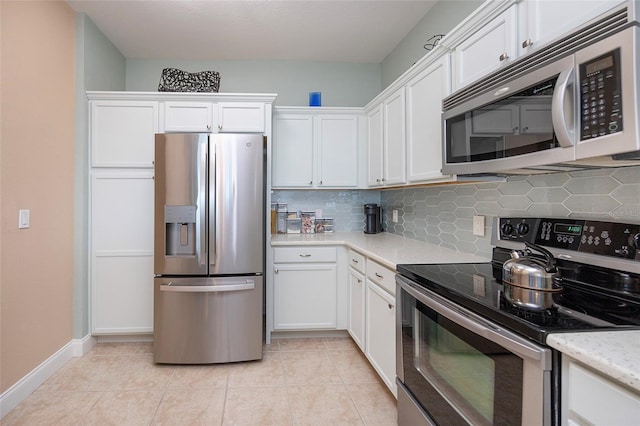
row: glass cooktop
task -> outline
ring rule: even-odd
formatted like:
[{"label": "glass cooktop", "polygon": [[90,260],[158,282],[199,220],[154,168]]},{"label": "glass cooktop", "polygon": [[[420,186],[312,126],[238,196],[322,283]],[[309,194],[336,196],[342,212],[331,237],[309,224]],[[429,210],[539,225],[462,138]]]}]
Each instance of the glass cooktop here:
[{"label": "glass cooktop", "polygon": [[548,333],[616,329],[640,329],[640,275],[613,271],[601,268],[560,262],[559,267],[562,278],[562,291],[553,295],[553,303],[550,308],[542,310],[529,310],[513,304],[506,299],[501,278],[502,268],[491,263],[459,264],[406,264],[397,266],[398,273],[412,280],[417,287],[424,287],[504,327],[544,345]]}]

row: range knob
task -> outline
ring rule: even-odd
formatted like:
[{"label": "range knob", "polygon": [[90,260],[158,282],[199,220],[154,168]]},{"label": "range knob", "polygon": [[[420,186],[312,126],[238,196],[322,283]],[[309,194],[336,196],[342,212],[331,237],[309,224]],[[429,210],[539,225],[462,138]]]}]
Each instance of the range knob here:
[{"label": "range knob", "polygon": [[513,231],[513,226],[509,223],[504,223],[501,227],[501,231],[503,235],[510,235]]},{"label": "range knob", "polygon": [[634,249],[636,250],[640,249],[640,233],[636,233],[635,235],[630,235],[628,239],[628,245]]},{"label": "range knob", "polygon": [[524,223],[519,223],[516,228],[517,233],[520,235],[526,235],[529,231],[530,228],[528,224]]}]

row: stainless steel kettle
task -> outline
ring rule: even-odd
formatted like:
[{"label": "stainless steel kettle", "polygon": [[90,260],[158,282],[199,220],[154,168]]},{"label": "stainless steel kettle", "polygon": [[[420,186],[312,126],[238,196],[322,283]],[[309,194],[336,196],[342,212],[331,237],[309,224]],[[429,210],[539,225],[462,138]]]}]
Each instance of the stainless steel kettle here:
[{"label": "stainless steel kettle", "polygon": [[[560,275],[556,267],[553,255],[547,250],[535,244],[525,242],[525,251],[514,250],[511,254],[511,258],[504,263],[502,273],[505,297],[513,304],[530,309],[547,309],[553,305],[553,294],[562,291],[560,283]],[[533,250],[541,254],[534,254]]]}]

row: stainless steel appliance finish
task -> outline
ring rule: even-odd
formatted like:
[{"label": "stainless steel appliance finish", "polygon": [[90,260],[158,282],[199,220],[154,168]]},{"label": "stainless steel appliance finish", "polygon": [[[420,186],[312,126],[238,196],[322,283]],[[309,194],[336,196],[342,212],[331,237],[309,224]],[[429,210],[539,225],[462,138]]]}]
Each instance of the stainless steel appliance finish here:
[{"label": "stainless steel appliance finish", "polygon": [[[551,374],[552,364],[551,351],[495,324],[460,306],[454,304],[402,276],[396,276],[398,300],[397,318],[401,328],[396,333],[397,345],[400,349],[397,359],[397,378],[405,387],[399,389],[411,396],[405,388],[410,388],[418,398],[429,403],[429,414],[424,416],[426,424],[433,420],[435,424],[468,425],[512,424],[537,426],[551,424]],[[400,416],[408,415],[399,411],[399,424],[409,425],[414,423],[400,423]]]},{"label": "stainless steel appliance finish", "polygon": [[155,185],[154,332],[154,361],[158,363],[217,363],[260,359],[262,355],[262,320],[265,228],[263,171],[265,137],[257,134],[157,134],[155,150]]},{"label": "stainless steel appliance finish", "polygon": [[[495,218],[491,243],[495,245],[491,262],[470,264],[421,264],[397,266],[397,337],[398,419],[400,425],[417,424],[477,425],[482,424],[560,424],[561,401],[560,396],[561,354],[546,345],[546,338],[552,333],[640,329],[640,224],[566,218],[513,218]],[[505,263],[509,264],[513,250],[524,250],[526,242],[550,253],[540,257],[533,274],[533,288],[550,281],[563,290],[548,294],[543,302],[516,291],[527,287],[512,286],[502,280]]]},{"label": "stainless steel appliance finish", "polygon": [[640,164],[640,30],[638,22],[628,23],[623,19],[603,18],[580,29],[575,33],[526,57],[443,100],[443,130],[444,134],[443,173],[465,175],[492,173],[511,174],[530,174],[572,170],[595,166],[614,167]]}]

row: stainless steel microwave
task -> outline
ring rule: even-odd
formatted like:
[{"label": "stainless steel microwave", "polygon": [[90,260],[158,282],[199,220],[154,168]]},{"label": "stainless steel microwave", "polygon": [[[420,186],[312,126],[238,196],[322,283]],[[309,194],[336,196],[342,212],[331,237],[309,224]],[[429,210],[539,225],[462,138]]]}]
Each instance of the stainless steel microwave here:
[{"label": "stainless steel microwave", "polygon": [[535,53],[444,99],[443,104],[443,173],[456,175],[491,174],[530,174],[572,170],[588,167],[615,167],[629,165],[640,165],[640,29],[637,22],[612,29],[610,23],[597,22],[590,27],[558,41]]}]

